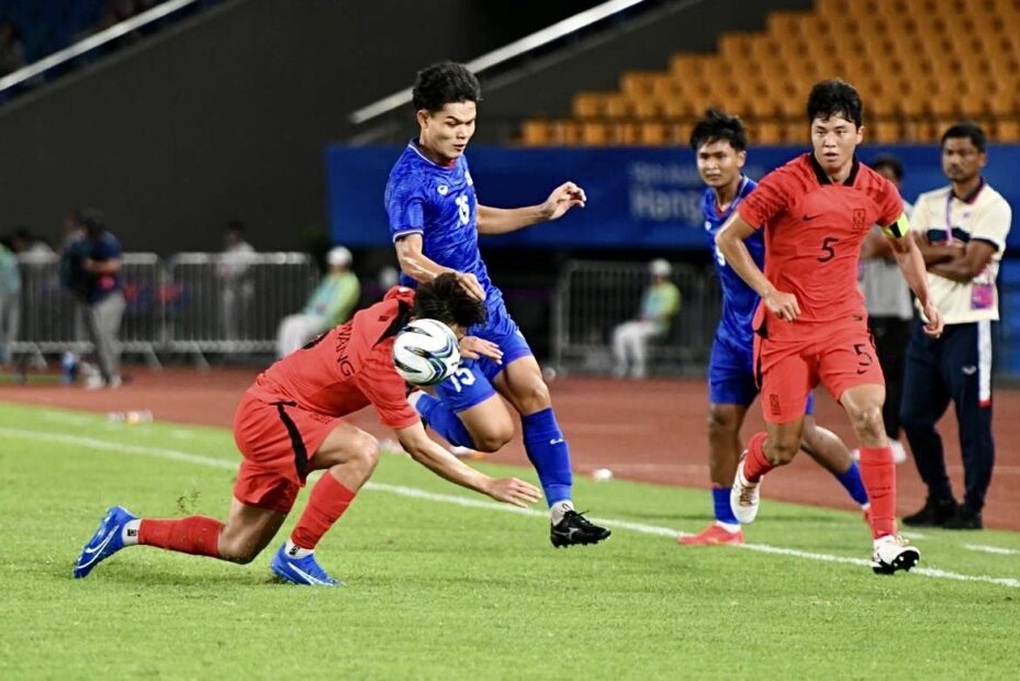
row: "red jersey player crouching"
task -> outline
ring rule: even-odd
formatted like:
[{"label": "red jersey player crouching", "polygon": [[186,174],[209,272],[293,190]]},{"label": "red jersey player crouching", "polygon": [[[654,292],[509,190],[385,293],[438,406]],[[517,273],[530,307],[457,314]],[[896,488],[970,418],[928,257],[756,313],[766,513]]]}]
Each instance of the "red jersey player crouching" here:
[{"label": "red jersey player crouching", "polygon": [[[807,393],[821,382],[844,408],[860,443],[860,469],[871,503],[870,522],[873,539],[872,569],[885,575],[914,567],[921,553],[896,535],[896,469],[883,425],[884,379],[868,329],[864,300],[856,285],[860,247],[872,224],[882,224],[903,275],[922,307],[929,336],[940,336],[944,321],[929,295],[923,260],[911,236],[900,196],[891,182],[858,161],[854,151],[862,139],[862,100],[852,86],[838,79],[816,83],[806,104],[813,149],[767,175],[723,227],[715,240],[725,259],[762,298],[754,320],[754,355],[767,431],[753,435],[738,467],[731,494],[732,511],[743,524],[753,521],[758,511],[760,482],[764,473],[790,462],[800,447]],[[765,273],[755,265],[742,241],[767,222]]]},{"label": "red jersey player crouching", "polygon": [[321,538],[349,507],[357,492],[371,476],[378,459],[378,446],[374,437],[341,418],[371,404],[384,424],[394,429],[400,442],[415,460],[445,479],[501,501],[523,507],[541,499],[539,488],[516,478],[494,479],[464,464],[427,436],[419,416],[406,400],[406,385],[393,366],[392,349],[396,335],[413,318],[432,318],[449,325],[459,337],[463,356],[476,358],[481,354],[499,360],[499,350],[484,340],[463,336],[464,330],[485,320],[484,306],[466,293],[451,273],[419,286],[417,292],[403,287],[392,288],[385,298],[262,372],[241,399],[234,421],[234,438],[243,457],[233,491],[234,496],[226,523],[210,517],[196,516],[173,520],[138,518],[120,506],[111,508],[79,557],[73,572],[75,578],[85,578],[95,566],[125,546],[143,545],[248,564],[267,546],[282,525],[309,473],[318,470],[326,471],[312,488],[309,500],[291,535],[274,556],[270,569],[280,579],[298,584],[326,586],[338,584],[316,562],[313,551]]}]

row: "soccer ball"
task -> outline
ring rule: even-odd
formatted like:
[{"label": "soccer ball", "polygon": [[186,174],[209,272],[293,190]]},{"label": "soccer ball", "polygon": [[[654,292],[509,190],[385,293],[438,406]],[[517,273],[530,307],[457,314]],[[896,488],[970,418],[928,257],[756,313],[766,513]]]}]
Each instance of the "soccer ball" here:
[{"label": "soccer ball", "polygon": [[432,319],[419,319],[411,322],[398,333],[393,346],[393,362],[398,373],[409,383],[416,386],[430,386],[438,384],[450,376],[458,368],[461,358],[457,339],[454,333],[447,325]]}]

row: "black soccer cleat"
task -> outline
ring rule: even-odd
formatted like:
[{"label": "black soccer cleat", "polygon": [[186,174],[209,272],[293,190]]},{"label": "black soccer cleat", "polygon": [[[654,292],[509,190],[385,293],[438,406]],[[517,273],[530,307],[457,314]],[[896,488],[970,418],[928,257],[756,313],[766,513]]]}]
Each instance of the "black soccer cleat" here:
[{"label": "black soccer cleat", "polygon": [[942,527],[957,514],[958,505],[954,499],[937,499],[928,495],[924,506],[916,513],[903,517],[902,521],[904,525],[914,527]]},{"label": "black soccer cleat", "polygon": [[584,514],[572,510],[567,510],[560,522],[551,526],[550,537],[551,542],[556,548],[580,545],[596,544],[608,538],[612,534],[609,529],[594,524],[584,517]]}]

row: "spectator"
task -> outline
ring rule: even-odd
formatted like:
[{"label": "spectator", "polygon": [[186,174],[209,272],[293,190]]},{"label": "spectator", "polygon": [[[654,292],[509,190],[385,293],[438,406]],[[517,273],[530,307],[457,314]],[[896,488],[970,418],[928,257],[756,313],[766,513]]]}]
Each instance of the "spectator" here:
[{"label": "spectator", "polygon": [[[913,222],[927,269],[927,278],[933,299],[945,318],[945,330],[941,337],[925,338],[916,324],[907,349],[901,419],[920,475],[928,489],[925,507],[902,520],[906,526],[936,526],[958,530],[982,529],[981,515],[994,464],[994,444],[992,436],[991,369],[993,355],[991,322],[999,319],[996,279],[1011,223],[1011,208],[1004,198],[985,181],[981,173],[987,162],[985,133],[978,125],[969,122],[952,125],[941,139],[942,170],[952,184],[920,195],[916,203]],[[964,471],[965,494],[962,505],[957,505],[947,473],[943,444],[936,425],[952,400],[954,404]]]},{"label": "spectator", "polygon": [[0,243],[0,366],[7,366],[12,361],[12,345],[16,341],[20,322],[21,276],[16,253],[7,247],[7,243]]},{"label": "spectator", "polygon": [[121,385],[119,331],[125,307],[121,275],[122,251],[119,242],[113,234],[106,230],[105,217],[97,209],[87,208],[76,212],[73,221],[83,229],[83,237],[69,242],[61,258],[61,271],[64,284],[74,295],[86,321],[86,329],[93,344],[100,373],[87,378],[86,387],[91,389],[105,387],[115,388]]},{"label": "spectator", "polygon": [[[899,439],[901,427],[899,413],[903,390],[903,378],[905,357],[913,316],[912,297],[908,286],[901,275],[891,244],[882,234],[881,227],[875,224],[862,245],[859,285],[865,298],[869,328],[873,337],[879,362],[886,380],[886,397],[882,412],[885,429],[896,464],[906,460],[905,450]],[[897,157],[884,155],[874,159],[870,166],[877,172],[888,179],[900,190],[904,174],[904,166]],[[910,204],[904,200],[904,212],[909,219],[913,209]],[[859,458],[859,450],[854,450],[855,458]]]},{"label": "spectator", "polygon": [[615,362],[615,375],[622,377],[626,375],[630,363],[630,375],[634,378],[644,378],[647,374],[647,345],[650,339],[661,339],[667,337],[681,305],[681,296],[679,290],[669,279],[672,272],[672,266],[664,259],[655,259],[648,265],[652,281],[642,294],[639,317],[621,324],[614,329],[612,343]]},{"label": "spectator", "polygon": [[225,225],[223,232],[224,250],[221,255],[217,272],[221,282],[221,328],[223,339],[227,341],[235,341],[242,340],[242,323],[248,320],[255,292],[252,264],[256,256],[255,248],[245,240],[245,226],[240,220],[232,220]]},{"label": "spectator", "polygon": [[14,229],[10,242],[12,250],[23,258],[27,258],[35,262],[52,262],[55,257],[55,253],[50,245],[43,239],[34,236],[27,227],[19,226]]},{"label": "spectator", "polygon": [[352,258],[350,251],[342,246],[336,246],[327,253],[328,273],[315,289],[302,311],[284,318],[279,327],[277,339],[277,355],[279,359],[298,349],[315,336],[344,322],[350,317],[360,296],[360,284],[358,278],[350,269]]}]

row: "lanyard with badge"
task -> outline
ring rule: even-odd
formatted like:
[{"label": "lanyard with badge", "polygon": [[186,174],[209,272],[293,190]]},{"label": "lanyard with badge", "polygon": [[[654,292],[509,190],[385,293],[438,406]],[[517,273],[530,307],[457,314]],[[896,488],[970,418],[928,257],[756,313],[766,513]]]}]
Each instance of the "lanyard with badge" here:
[{"label": "lanyard with badge", "polygon": [[[970,306],[972,310],[982,310],[989,309],[995,306],[995,290],[994,281],[988,272],[987,266],[983,271],[976,276],[970,283],[971,287],[971,297]],[[954,195],[951,190],[947,195],[945,214],[947,235],[946,240],[947,245],[954,245],[952,213],[952,203],[954,199]]]}]

